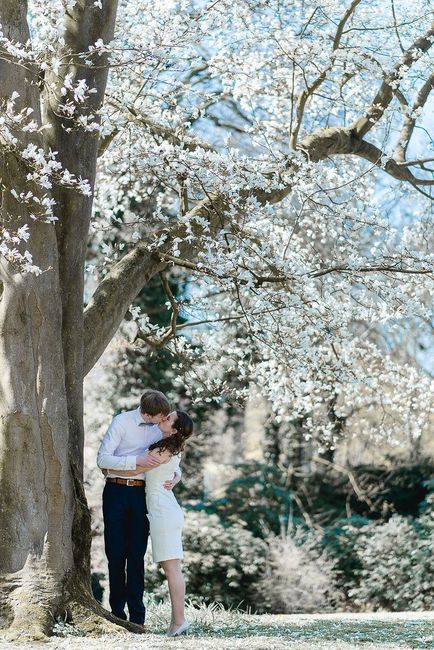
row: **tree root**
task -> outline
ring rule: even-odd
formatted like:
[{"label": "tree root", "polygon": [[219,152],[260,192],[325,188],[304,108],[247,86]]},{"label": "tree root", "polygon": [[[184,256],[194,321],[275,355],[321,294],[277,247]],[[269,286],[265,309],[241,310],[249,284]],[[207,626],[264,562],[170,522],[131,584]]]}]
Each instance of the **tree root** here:
[{"label": "tree root", "polygon": [[86,635],[95,636],[99,636],[105,634],[121,634],[129,632],[140,634],[146,633],[146,629],[142,626],[118,618],[106,610],[96,601],[89,597],[86,603],[78,602],[71,603],[70,610],[73,624],[82,630]]},{"label": "tree root", "polygon": [[24,570],[2,581],[2,597],[0,605],[2,631],[5,638],[9,641],[22,640],[29,640],[40,641],[47,640],[53,625],[53,612],[56,608],[59,601],[59,595],[54,586],[56,581],[51,581],[49,575],[45,581],[40,581],[29,572],[26,583],[23,579]]},{"label": "tree root", "polygon": [[40,627],[36,624],[32,624],[30,628],[27,624],[27,628],[20,628],[14,625],[7,629],[7,630],[2,636],[5,641],[12,642],[18,642],[22,643],[28,641],[47,642],[51,639],[43,631],[42,627]]},{"label": "tree root", "polygon": [[[106,634],[122,635],[128,633],[143,634],[148,631],[142,626],[118,618],[103,608],[94,598],[85,585],[75,583],[72,589],[66,589],[62,605],[57,604],[51,610],[46,598],[41,602],[35,602],[37,598],[25,599],[14,608],[13,617],[3,618],[2,636],[8,641],[48,641],[51,636],[56,633],[55,626],[60,625],[70,626],[70,633],[86,636],[100,636]],[[53,598],[53,602],[58,601],[58,596]]]},{"label": "tree root", "polygon": [[11,623],[2,634],[7,641],[49,641],[49,631],[52,626],[52,617],[51,612],[41,607],[37,608],[31,605],[28,609],[26,606],[27,614],[21,614],[15,615]]}]

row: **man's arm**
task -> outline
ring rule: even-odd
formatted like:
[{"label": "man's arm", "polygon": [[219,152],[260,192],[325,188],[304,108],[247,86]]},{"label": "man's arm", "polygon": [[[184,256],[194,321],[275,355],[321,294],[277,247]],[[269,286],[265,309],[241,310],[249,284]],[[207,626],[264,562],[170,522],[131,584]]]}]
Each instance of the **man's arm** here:
[{"label": "man's arm", "polygon": [[100,445],[97,456],[97,464],[100,469],[125,470],[133,470],[136,466],[136,456],[114,456],[115,452],[119,445],[125,432],[124,428],[116,416],[112,421],[108,428]]},{"label": "man's arm", "polygon": [[164,482],[163,485],[167,490],[172,490],[175,485],[181,480],[181,475],[178,471],[175,471],[172,479]]},{"label": "man's arm", "polygon": [[161,461],[147,453],[139,457],[134,455],[126,456],[119,456],[113,455],[118,447],[125,432],[124,428],[116,416],[112,421],[99,447],[97,458],[97,464],[100,469],[105,469],[114,470],[118,473],[125,471],[133,471],[134,473],[128,475],[134,475],[150,469],[161,464]]},{"label": "man's arm", "polygon": [[[119,476],[132,477],[136,476],[144,472],[150,471],[154,467],[148,467],[137,465],[136,470],[118,470],[116,472]],[[172,490],[177,483],[181,481],[182,475],[182,471],[179,466],[174,473],[173,478],[163,483],[164,487],[168,490]],[[161,463],[169,462],[168,461],[170,457],[166,460],[162,460]]]}]

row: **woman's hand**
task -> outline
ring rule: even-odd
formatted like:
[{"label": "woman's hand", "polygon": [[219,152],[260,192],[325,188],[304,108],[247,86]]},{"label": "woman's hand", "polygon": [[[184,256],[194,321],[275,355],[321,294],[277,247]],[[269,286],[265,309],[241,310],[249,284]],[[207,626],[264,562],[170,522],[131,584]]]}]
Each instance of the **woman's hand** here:
[{"label": "woman's hand", "polygon": [[173,488],[181,479],[180,475],[175,472],[172,479],[164,482],[164,488],[168,490],[172,490]]}]

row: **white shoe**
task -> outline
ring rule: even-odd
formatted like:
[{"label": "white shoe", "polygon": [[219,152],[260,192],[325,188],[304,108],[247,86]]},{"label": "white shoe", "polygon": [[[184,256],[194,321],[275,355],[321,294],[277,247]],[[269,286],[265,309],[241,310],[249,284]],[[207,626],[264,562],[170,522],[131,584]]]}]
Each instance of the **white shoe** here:
[{"label": "white shoe", "polygon": [[174,631],[172,632],[168,632],[167,636],[175,636],[180,635],[184,633],[188,633],[190,628],[190,625],[188,621],[183,621],[185,622]]}]

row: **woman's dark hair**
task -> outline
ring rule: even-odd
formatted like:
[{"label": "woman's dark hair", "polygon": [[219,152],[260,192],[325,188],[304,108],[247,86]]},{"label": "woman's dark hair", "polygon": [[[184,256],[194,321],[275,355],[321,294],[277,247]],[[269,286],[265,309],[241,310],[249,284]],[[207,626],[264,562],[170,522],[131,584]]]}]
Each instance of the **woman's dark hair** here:
[{"label": "woman's dark hair", "polygon": [[187,413],[177,410],[177,418],[172,426],[177,432],[153,444],[149,448],[149,450],[157,449],[161,453],[167,450],[173,455],[176,455],[180,453],[184,450],[186,440],[190,438],[193,433],[193,422]]}]

